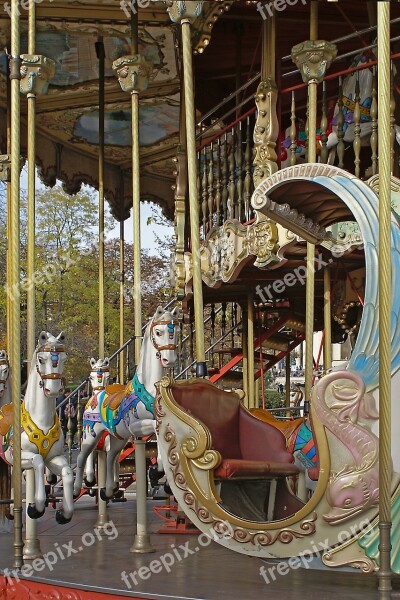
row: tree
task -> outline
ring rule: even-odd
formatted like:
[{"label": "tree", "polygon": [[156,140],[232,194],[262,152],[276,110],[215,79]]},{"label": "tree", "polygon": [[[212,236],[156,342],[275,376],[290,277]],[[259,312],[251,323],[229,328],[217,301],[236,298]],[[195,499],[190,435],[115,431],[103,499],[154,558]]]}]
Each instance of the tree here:
[{"label": "tree", "polygon": [[[69,383],[81,381],[88,374],[90,357],[97,355],[98,339],[98,242],[97,223],[98,219],[97,198],[87,189],[74,196],[68,195],[59,187],[36,194],[36,255],[35,270],[36,292],[36,333],[44,329],[56,334],[62,330],[66,332],[69,358],[66,364],[66,376]],[[113,353],[119,346],[119,302],[120,284],[119,261],[119,240],[105,240],[105,341],[107,354]],[[154,313],[158,304],[165,304],[172,295],[166,277],[169,269],[164,260],[142,250],[142,312],[144,324]],[[21,347],[26,349],[26,290],[30,283],[26,278],[26,202],[23,197],[21,204],[21,267],[22,283],[20,288],[21,310]],[[6,316],[6,270],[5,266],[6,242],[5,197],[0,188],[0,251],[4,259],[0,267],[0,332],[5,332]],[[125,243],[125,333],[128,338],[133,332],[133,245]],[[111,220],[106,218],[106,231],[111,230]]]}]

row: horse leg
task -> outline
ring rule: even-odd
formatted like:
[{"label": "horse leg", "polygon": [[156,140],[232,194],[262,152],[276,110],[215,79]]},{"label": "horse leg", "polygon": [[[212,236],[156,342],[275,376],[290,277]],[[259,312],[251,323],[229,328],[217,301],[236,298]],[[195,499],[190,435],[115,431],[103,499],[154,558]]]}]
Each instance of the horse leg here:
[{"label": "horse leg", "polygon": [[45,470],[46,476],[46,480],[49,485],[55,485],[57,482],[57,478],[55,474],[53,474],[46,466],[46,472]]},{"label": "horse leg", "polygon": [[94,450],[104,430],[99,428],[98,429],[94,428],[95,436],[88,436],[83,440],[80,452],[77,458],[77,464],[76,468],[74,488],[73,490],[75,497],[78,497],[81,491],[84,471],[86,462],[88,457]]},{"label": "horse leg", "polygon": [[34,473],[34,489],[29,492],[33,492],[31,498],[28,499],[27,514],[31,519],[36,519],[41,517],[45,511],[46,494],[44,480],[44,464],[43,457],[39,454],[24,452],[22,457],[21,466],[23,470],[33,469]]},{"label": "horse leg", "polygon": [[62,478],[63,488],[63,502],[62,509],[56,510],[56,521],[60,524],[66,524],[71,520],[73,513],[73,473],[71,467],[68,465],[66,457],[62,455],[57,455],[46,462],[51,471]]},{"label": "horse leg", "polygon": [[121,451],[124,447],[126,443],[125,439],[121,440],[113,436],[110,436],[110,448],[107,453],[106,466],[106,485],[105,489],[100,489],[100,495],[103,500],[110,499],[113,495],[115,491],[115,481],[114,477],[115,471],[115,463]]},{"label": "horse leg", "polygon": [[95,475],[94,458],[95,450],[91,451],[93,452],[90,452],[87,458],[86,462],[85,471],[85,475],[84,480],[87,487],[91,487],[94,485],[95,481]]},{"label": "horse leg", "polygon": [[165,472],[162,461],[160,447],[158,439],[158,434],[156,430],[156,421],[154,421],[154,432],[156,437],[157,447],[157,465],[150,466],[148,473],[150,484],[153,489],[158,485],[158,481],[165,475]]}]

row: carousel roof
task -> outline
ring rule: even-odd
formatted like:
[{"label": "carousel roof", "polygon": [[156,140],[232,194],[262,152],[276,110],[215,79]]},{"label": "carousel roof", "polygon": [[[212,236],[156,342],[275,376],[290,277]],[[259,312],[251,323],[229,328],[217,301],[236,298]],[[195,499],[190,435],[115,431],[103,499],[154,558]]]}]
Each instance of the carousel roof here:
[{"label": "carousel roof", "polygon": [[[45,184],[53,186],[58,178],[70,193],[78,192],[83,182],[98,188],[98,63],[95,44],[102,37],[105,50],[105,193],[115,217],[122,220],[128,216],[131,205],[131,126],[130,95],[122,91],[112,68],[114,59],[131,54],[130,41],[131,29],[129,3],[118,0],[37,1],[37,29],[36,52],[53,59],[56,64],[56,73],[50,84],[48,94],[37,99],[37,160],[40,176]],[[179,30],[170,21],[164,2],[152,0],[147,8],[139,8],[139,52],[154,65],[149,86],[140,96],[141,197],[161,205],[168,216],[173,216],[173,185],[175,181],[172,159],[175,155],[178,142],[180,104],[180,69],[177,49]],[[203,114],[230,92],[242,81],[259,69],[261,55],[260,36],[262,20],[254,2],[206,1],[202,16],[196,20],[193,31],[194,47],[198,55],[195,60],[197,107]],[[368,11],[360,9],[365,2],[339,3],[320,3],[320,37],[328,39],[345,35],[369,25]],[[308,37],[309,7],[300,0],[278,15],[278,56],[290,54],[290,47]],[[7,60],[6,53],[9,47],[10,23],[5,2],[0,11],[0,37],[3,50],[0,54],[0,140],[2,152],[6,153]],[[27,52],[27,11],[21,7],[21,52]],[[22,129],[22,154],[26,156],[26,127]],[[25,100],[22,104],[22,124],[26,125],[27,105]],[[360,46],[360,39],[347,42],[344,49]],[[284,64],[283,71],[294,68],[290,61]]]},{"label": "carousel roof", "polygon": [[[105,54],[105,194],[115,216],[120,219],[128,217],[131,204],[131,122],[130,95],[122,91],[112,68],[113,61],[122,56],[131,54],[130,45],[131,26],[129,8],[121,2],[109,0],[61,2],[51,0],[37,3],[37,25],[36,52],[54,60],[56,65],[56,73],[50,84],[48,94],[37,99],[37,162],[41,179],[48,185],[54,185],[57,179],[62,181],[67,192],[76,193],[83,182],[98,188],[98,143],[99,139],[98,62],[95,45],[99,37],[103,38]],[[152,63],[153,68],[148,89],[140,94],[141,199],[158,202],[170,217],[173,213],[173,171],[171,159],[175,154],[178,141],[180,102],[179,98],[180,80],[176,46],[176,27],[171,23],[164,2],[147,2],[149,8],[139,8],[139,53]],[[10,22],[4,4],[0,18],[0,37],[3,50],[0,54],[0,123],[3,152],[6,153],[6,114],[7,98],[6,83],[7,61],[6,53],[9,46]],[[220,11],[214,2],[208,2],[204,14],[194,23],[194,44],[200,52]],[[21,9],[21,53],[27,53],[27,12]],[[26,156],[26,127],[22,129],[22,154]],[[26,125],[27,103],[22,102],[22,123]]]}]

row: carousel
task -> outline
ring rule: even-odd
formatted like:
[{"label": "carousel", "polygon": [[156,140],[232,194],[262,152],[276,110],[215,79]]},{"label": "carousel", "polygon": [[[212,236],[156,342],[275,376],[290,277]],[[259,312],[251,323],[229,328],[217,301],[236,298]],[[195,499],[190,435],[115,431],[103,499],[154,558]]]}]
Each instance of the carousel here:
[{"label": "carousel", "polygon": [[[27,162],[28,180],[27,289],[27,345],[21,345],[21,308],[19,294],[7,294],[6,348],[0,349],[0,597],[101,600],[105,597],[219,599],[226,596],[251,600],[269,593],[290,600],[306,593],[328,598],[389,600],[398,596],[400,568],[400,408],[397,397],[400,362],[400,299],[396,289],[400,274],[400,118],[399,109],[400,9],[395,2],[325,0],[225,1],[10,0],[0,9],[0,177],[7,185],[7,290],[17,290],[21,280],[21,168]],[[35,200],[38,176],[47,187],[60,182],[70,195],[86,184],[98,190],[98,339],[94,341],[87,377],[58,407],[68,352],[68,332],[47,332],[35,318]],[[175,247],[171,263],[172,301],[143,322],[140,209],[143,201],[157,203],[175,226]],[[126,218],[133,216],[134,328],[126,342],[124,328],[124,267],[121,261],[119,349],[106,347],[104,235],[106,201],[120,226],[120,249],[123,256]],[[280,407],[272,409],[266,387],[272,376],[285,391]],[[78,450],[73,452],[71,397],[78,397]],[[69,406],[67,448],[58,412]],[[26,390],[22,393],[21,357],[29,363]],[[160,490],[163,483],[167,500],[149,499],[149,489]],[[132,347],[135,369],[127,378],[127,347]],[[118,382],[110,382],[115,367]]]}]

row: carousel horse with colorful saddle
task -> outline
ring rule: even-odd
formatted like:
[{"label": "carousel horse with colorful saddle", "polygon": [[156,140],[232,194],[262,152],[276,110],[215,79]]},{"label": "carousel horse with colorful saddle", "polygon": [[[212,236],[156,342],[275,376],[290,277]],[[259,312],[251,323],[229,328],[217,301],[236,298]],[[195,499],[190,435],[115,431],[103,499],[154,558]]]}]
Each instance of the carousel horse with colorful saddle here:
[{"label": "carousel horse with colorful saddle", "polygon": [[154,400],[156,392],[155,385],[162,377],[164,368],[173,368],[177,358],[178,338],[180,331],[179,324],[180,316],[178,307],[171,312],[159,307],[145,330],[139,361],[134,377],[127,386],[115,384],[109,386],[98,394],[95,402],[89,402],[86,406],[83,419],[83,437],[80,454],[78,455],[74,489],[74,496],[80,495],[86,460],[97,444],[104,432],[110,433],[110,448],[107,454],[106,488],[99,491],[103,500],[111,498],[118,487],[118,483],[115,479],[115,464],[121,451],[132,436],[139,437],[155,434]]},{"label": "carousel horse with colorful saddle", "polygon": [[[64,442],[59,418],[56,411],[56,399],[64,388],[63,370],[67,355],[64,348],[64,332],[56,337],[44,330],[39,337],[38,345],[34,352],[31,363],[26,393],[21,406],[21,465],[23,470],[33,469],[35,482],[34,501],[27,506],[27,513],[30,518],[36,519],[44,515],[46,498],[44,475],[45,468],[54,475],[61,477],[63,485],[63,508],[56,511],[56,521],[60,524],[69,523],[73,514],[73,473],[63,452]],[[11,404],[0,408],[0,455],[8,464],[13,465],[13,418]]]},{"label": "carousel horse with colorful saddle", "polygon": [[[108,357],[103,359],[99,358],[97,361],[92,357],[90,362],[91,370],[89,377],[92,391],[92,395],[88,401],[85,408],[85,414],[89,419],[92,414],[96,415],[99,401],[98,398],[100,393],[104,391],[108,385],[110,376],[109,361]],[[94,452],[91,452],[87,458],[85,470],[85,483],[88,487],[92,487],[95,482]]]}]

